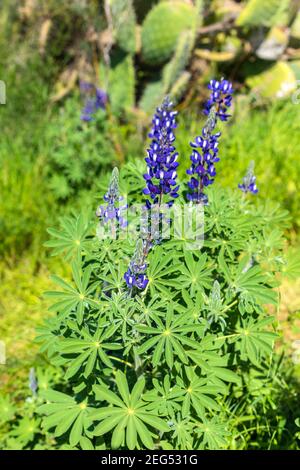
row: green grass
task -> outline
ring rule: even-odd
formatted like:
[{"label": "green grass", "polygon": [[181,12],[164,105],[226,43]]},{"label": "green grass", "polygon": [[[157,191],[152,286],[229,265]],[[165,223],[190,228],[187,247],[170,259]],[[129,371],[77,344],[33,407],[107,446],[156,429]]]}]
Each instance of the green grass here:
[{"label": "green grass", "polygon": [[299,230],[300,226],[300,214],[299,209],[300,195],[300,141],[299,137],[300,129],[300,106],[288,101],[283,103],[279,102],[275,104],[268,110],[255,110],[245,114],[242,107],[238,108],[234,123],[225,136],[221,151],[222,159],[219,166],[218,178],[221,183],[236,185],[241,181],[241,177],[245,172],[250,161],[255,160],[257,179],[261,198],[274,200],[282,204],[291,213],[294,229]]},{"label": "green grass", "polygon": [[58,270],[64,276],[69,276],[61,261],[51,259],[38,266],[31,252],[22,257],[17,264],[4,262],[0,263],[0,339],[5,342],[7,362],[5,366],[0,366],[0,389],[8,391],[9,393],[17,391],[21,384],[26,383],[29,370],[33,365],[45,362],[39,354],[39,346],[33,342],[37,326],[50,315],[48,311],[48,305],[42,294],[46,290],[53,289],[53,284],[50,278],[50,273]]}]

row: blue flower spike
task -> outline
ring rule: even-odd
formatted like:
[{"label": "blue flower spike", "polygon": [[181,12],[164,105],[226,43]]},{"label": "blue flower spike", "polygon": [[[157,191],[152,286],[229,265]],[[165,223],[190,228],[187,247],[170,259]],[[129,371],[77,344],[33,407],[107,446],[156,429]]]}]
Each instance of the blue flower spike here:
[{"label": "blue flower spike", "polygon": [[147,205],[154,204],[162,202],[163,195],[168,195],[169,199],[168,203],[170,207],[178,196],[179,185],[176,184],[178,161],[177,163],[178,154],[175,150],[174,144],[175,138],[174,131],[177,126],[175,118],[177,114],[173,109],[173,104],[167,96],[160,107],[158,107],[152,121],[152,128],[148,136],[152,139],[150,147],[147,151],[147,156],[145,160],[147,164],[147,172],[143,175],[146,182],[146,187],[142,192],[151,198]]},{"label": "blue flower spike", "polygon": [[134,254],[130,262],[128,269],[124,275],[124,278],[129,289],[133,289],[135,287],[141,290],[145,289],[149,281],[147,278],[145,273],[147,268],[146,257],[144,246],[145,242],[140,238],[137,242]]},{"label": "blue flower spike", "polygon": [[100,109],[105,110],[108,101],[108,97],[104,90],[94,86],[92,83],[81,81],[80,84],[80,89],[85,98],[84,106],[81,113],[81,120],[87,122],[93,121],[95,113]]},{"label": "blue flower spike", "polygon": [[192,149],[192,153],[190,157],[191,165],[187,172],[191,177],[188,183],[189,191],[187,195],[187,199],[192,202],[204,205],[208,205],[208,198],[204,191],[205,188],[213,183],[216,172],[215,164],[220,160],[219,155],[219,144],[220,132],[214,132],[218,119],[222,121],[227,121],[229,115],[226,110],[231,106],[233,89],[231,83],[223,79],[221,81],[211,80],[208,87],[212,92],[209,100],[205,106],[205,113],[208,117],[202,131],[201,135],[196,137],[194,141],[190,143]]},{"label": "blue flower spike", "polygon": [[254,174],[254,168],[255,164],[254,161],[251,161],[248,168],[247,172],[244,178],[242,184],[237,185],[243,192],[247,194],[248,193],[256,194],[258,193],[258,189],[256,183],[256,178]]},{"label": "blue flower spike", "polygon": [[119,203],[124,199],[119,193],[119,171],[117,167],[115,167],[112,172],[112,173],[107,193],[104,196],[105,205],[100,205],[96,211],[96,215],[99,219],[100,223],[104,226],[110,222],[114,222],[119,228],[124,228],[128,224],[122,216],[122,211],[126,209],[126,205],[121,207]]},{"label": "blue flower spike", "polygon": [[222,121],[227,121],[230,116],[227,112],[231,106],[232,102],[233,86],[229,81],[223,78],[219,81],[214,79],[209,82],[208,88],[211,92],[209,100],[206,102],[205,107],[204,114],[208,115],[212,107],[215,106],[217,118],[218,118]]}]

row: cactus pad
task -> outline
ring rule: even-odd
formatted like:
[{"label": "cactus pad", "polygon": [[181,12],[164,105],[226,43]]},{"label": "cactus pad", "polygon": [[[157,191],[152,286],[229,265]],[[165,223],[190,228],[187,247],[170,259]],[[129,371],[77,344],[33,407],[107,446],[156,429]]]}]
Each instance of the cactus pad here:
[{"label": "cactus pad", "polygon": [[145,62],[152,65],[159,65],[170,59],[175,50],[179,38],[181,33],[194,27],[197,16],[197,12],[194,7],[180,1],[176,0],[171,2],[166,2],[160,3],[153,8],[145,18],[142,28],[142,57]]}]

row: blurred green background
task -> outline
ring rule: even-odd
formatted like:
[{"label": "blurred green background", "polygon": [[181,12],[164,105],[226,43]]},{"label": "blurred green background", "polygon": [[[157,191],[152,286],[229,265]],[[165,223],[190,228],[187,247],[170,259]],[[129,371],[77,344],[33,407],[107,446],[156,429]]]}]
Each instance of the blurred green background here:
[{"label": "blurred green background", "polygon": [[[180,113],[177,140],[181,166],[181,178],[189,164],[189,142],[200,133],[204,120],[202,105],[208,95],[206,85],[211,78],[223,76],[233,82],[235,90],[233,115],[229,126],[224,127],[216,180],[219,185],[237,188],[251,160],[254,160],[259,191],[258,198],[278,203],[290,213],[292,227],[287,234],[288,242],[296,256],[299,246],[300,214],[299,210],[300,150],[300,6],[298,1],[288,0],[209,1],[201,0],[77,0],[65,2],[58,0],[2,0],[0,15],[0,79],[6,84],[6,103],[0,106],[1,131],[0,151],[0,339],[6,342],[7,364],[0,367],[0,387],[2,393],[11,395],[17,402],[27,397],[28,372],[32,365],[46,367],[48,363],[33,342],[36,326],[49,315],[42,292],[50,287],[49,273],[55,270],[68,277],[63,261],[52,260],[43,244],[47,239],[46,227],[57,225],[60,216],[79,208],[86,210],[96,207],[112,167],[116,165],[125,169],[129,163],[140,169],[145,153],[147,132],[152,112],[166,94],[171,95]],[[278,317],[282,337],[277,346],[279,351],[284,351],[286,376],[293,391],[299,388],[300,346],[295,342],[300,336],[300,280],[293,277],[280,287],[282,302]],[[93,113],[93,121],[86,122],[80,118],[88,100],[94,100],[98,88],[108,100]],[[80,84],[90,84],[87,92]]]}]

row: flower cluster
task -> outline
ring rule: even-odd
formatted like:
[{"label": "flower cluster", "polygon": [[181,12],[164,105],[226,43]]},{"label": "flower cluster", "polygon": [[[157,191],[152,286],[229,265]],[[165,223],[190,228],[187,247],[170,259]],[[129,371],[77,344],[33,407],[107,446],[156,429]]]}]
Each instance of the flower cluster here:
[{"label": "flower cluster", "polygon": [[[148,155],[145,160],[147,164],[147,173],[143,175],[146,182],[146,187],[143,191],[145,195],[149,195],[153,204],[161,203],[163,195],[166,194],[171,198],[167,204],[172,205],[173,199],[178,197],[178,193],[179,185],[176,185],[177,171],[176,171],[178,164],[177,159],[178,155],[173,144],[175,140],[174,129],[177,127],[175,117],[177,112],[173,110],[173,104],[167,97],[161,106],[157,109],[152,122],[153,126],[149,135],[152,140],[150,147],[147,151]],[[147,201],[147,206],[150,207],[150,201]]]},{"label": "flower cluster", "polygon": [[130,263],[128,269],[124,275],[124,278],[129,289],[136,287],[141,290],[145,289],[149,281],[147,278],[145,273],[147,268],[146,257],[145,242],[141,239],[139,239],[136,246],[134,254]]},{"label": "flower cluster", "polygon": [[256,183],[256,178],[254,174],[254,161],[251,161],[246,174],[244,178],[243,179],[243,183],[238,185],[239,188],[245,193],[251,192],[252,194],[256,194],[258,193],[258,189]]},{"label": "flower cluster", "polygon": [[107,102],[108,98],[106,93],[101,89],[96,87],[92,84],[87,82],[80,82],[80,88],[82,93],[85,97],[85,101],[84,106],[82,110],[81,116],[81,120],[88,122],[94,120],[93,115],[100,109],[105,109]]},{"label": "flower cluster", "polygon": [[216,126],[218,118],[225,122],[229,116],[227,113],[227,109],[231,104],[233,89],[231,83],[223,79],[221,81],[211,80],[208,88],[212,90],[211,98],[206,104],[205,113],[208,117],[203,129],[201,135],[196,137],[194,141],[189,144],[192,148],[192,153],[190,157],[191,163],[191,167],[187,170],[187,174],[191,176],[188,186],[190,191],[187,195],[188,200],[198,203],[207,204],[209,200],[204,192],[205,187],[213,183],[216,172],[215,163],[219,161],[218,152],[219,139],[222,133],[218,132],[213,132]]},{"label": "flower cluster", "polygon": [[99,219],[103,226],[109,222],[113,222],[119,226],[117,227],[124,228],[127,224],[126,220],[122,217],[122,212],[127,206],[121,207],[120,208],[119,204],[123,199],[123,197],[119,195],[119,172],[117,168],[114,168],[112,174],[107,193],[104,196],[104,201],[108,204],[99,206],[96,211],[96,215]]},{"label": "flower cluster", "polygon": [[220,81],[214,79],[209,82],[208,88],[212,91],[209,99],[206,103],[204,113],[208,115],[213,106],[215,107],[216,111],[216,117],[223,121],[227,121],[230,116],[227,112],[228,108],[230,108],[232,101],[232,97],[233,89],[232,84],[228,81],[222,78]]},{"label": "flower cluster", "polygon": [[202,190],[207,186],[213,183],[216,174],[215,163],[219,161],[218,152],[218,140],[220,136],[220,132],[213,134],[207,135],[203,129],[202,136],[196,137],[195,141],[190,143],[193,150],[190,158],[192,163],[190,168],[187,170],[187,174],[192,176],[188,184],[191,192],[187,194],[187,199],[194,202],[207,204],[207,197]]}]

